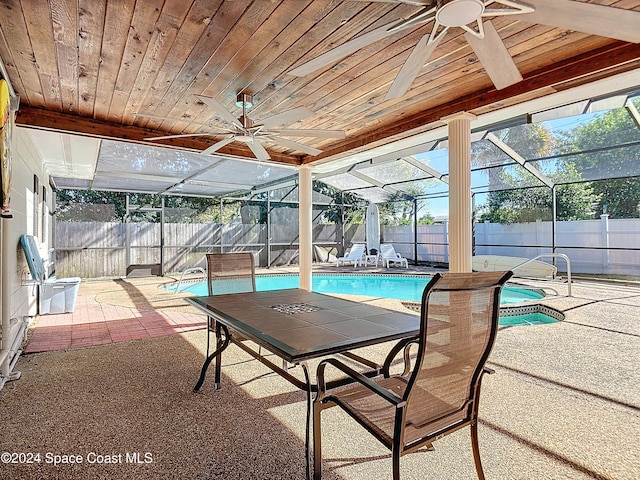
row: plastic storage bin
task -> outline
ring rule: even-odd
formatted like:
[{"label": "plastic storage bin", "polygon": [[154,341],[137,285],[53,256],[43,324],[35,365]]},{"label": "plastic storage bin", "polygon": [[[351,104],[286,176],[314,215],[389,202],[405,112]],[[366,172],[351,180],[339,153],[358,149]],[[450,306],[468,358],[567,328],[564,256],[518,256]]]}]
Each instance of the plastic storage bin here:
[{"label": "plastic storage bin", "polygon": [[81,277],[68,277],[70,278],[55,279],[47,280],[40,285],[40,303],[39,314],[49,314],[72,313],[75,308],[79,287],[81,281]]},{"label": "plastic storage bin", "polygon": [[25,234],[20,237],[20,244],[22,245],[31,275],[34,281],[38,283],[39,287],[39,314],[50,314],[71,313],[74,311],[80,283],[82,278],[78,277],[58,278],[54,276],[46,278],[46,269],[42,258],[39,251],[37,242],[34,236]]}]

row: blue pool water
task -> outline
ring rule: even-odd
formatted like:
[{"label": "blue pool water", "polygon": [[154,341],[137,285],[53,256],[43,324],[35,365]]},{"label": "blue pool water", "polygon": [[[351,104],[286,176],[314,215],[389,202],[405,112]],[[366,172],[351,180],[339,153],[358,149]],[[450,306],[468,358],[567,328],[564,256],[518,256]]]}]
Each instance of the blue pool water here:
[{"label": "blue pool water", "polygon": [[548,324],[557,322],[558,320],[548,315],[538,312],[534,313],[517,315],[501,315],[499,323],[502,326],[533,325]]},{"label": "blue pool water", "polygon": [[[346,294],[388,298],[399,300],[421,302],[423,290],[431,278],[393,275],[386,276],[382,275],[312,275],[312,290],[321,293]],[[260,291],[275,290],[299,287],[299,277],[295,275],[262,275],[256,277],[256,288]],[[543,298],[541,294],[530,290],[508,286],[503,288],[501,299],[501,305],[531,301]],[[187,286],[185,283],[180,289],[181,292],[188,292],[199,296],[208,294],[206,282],[201,282]],[[174,285],[167,288],[175,288]]]}]

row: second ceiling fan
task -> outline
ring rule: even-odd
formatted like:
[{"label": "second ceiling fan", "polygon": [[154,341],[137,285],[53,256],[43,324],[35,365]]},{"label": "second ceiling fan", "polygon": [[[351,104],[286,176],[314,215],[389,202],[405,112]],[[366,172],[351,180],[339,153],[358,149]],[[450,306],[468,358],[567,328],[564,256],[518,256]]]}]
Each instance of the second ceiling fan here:
[{"label": "second ceiling fan", "polygon": [[418,11],[408,18],[394,21],[355,38],[289,71],[293,76],[304,76],[338,61],[358,50],[401,31],[421,26],[433,22],[431,30],[420,39],[403,65],[385,96],[385,100],[402,97],[410,87],[449,29],[457,26],[465,31],[464,36],[497,89],[501,89],[520,82],[523,78],[493,24],[484,18],[512,15],[525,22],[552,26],[634,43],[640,42],[640,12],[608,6],[568,0],[528,0],[522,1],[502,0],[356,0],[410,5],[420,7]]},{"label": "second ceiling fan", "polygon": [[[277,145],[311,155],[319,155],[322,150],[294,141],[281,137],[283,136],[345,139],[345,131],[335,130],[313,129],[295,129],[275,128],[281,125],[290,124],[316,114],[306,107],[297,107],[255,122],[248,116],[247,112],[253,105],[253,99],[251,95],[246,93],[239,93],[236,98],[236,106],[242,108],[242,114],[238,119],[222,104],[214,98],[201,95],[195,95],[198,99],[208,106],[226,122],[230,124],[229,128],[214,127],[221,131],[209,131],[201,133],[168,135],[145,138],[145,140],[158,140],[197,136],[223,136],[224,138],[205,149],[200,153],[209,154],[216,152],[225,146],[235,141],[245,143],[258,160],[267,160],[271,157],[260,141],[268,140]],[[186,121],[151,115],[136,114],[136,116],[162,120]],[[213,125],[194,122],[189,122],[199,124],[211,128]]]}]

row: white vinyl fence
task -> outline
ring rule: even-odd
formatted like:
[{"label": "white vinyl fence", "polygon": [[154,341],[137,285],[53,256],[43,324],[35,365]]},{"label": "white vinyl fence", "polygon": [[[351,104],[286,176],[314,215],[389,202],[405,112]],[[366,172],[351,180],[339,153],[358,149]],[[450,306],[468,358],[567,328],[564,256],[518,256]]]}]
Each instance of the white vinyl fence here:
[{"label": "white vinyl fence", "polygon": [[[598,220],[556,222],[556,231],[555,252],[567,255],[571,262],[572,272],[579,273],[640,276],[640,219],[610,219],[606,214]],[[532,258],[553,252],[553,235],[551,222],[537,222],[505,225],[486,222],[474,225],[475,255],[499,255]],[[431,225],[421,225],[417,227],[417,258],[419,262],[448,264],[448,223]],[[414,247],[414,232],[411,226],[383,228],[383,241],[394,244],[396,250],[404,256],[412,260],[416,258]],[[565,263],[561,260],[556,263],[560,271],[565,271]],[[550,257],[543,257],[542,261],[551,261]]]}]

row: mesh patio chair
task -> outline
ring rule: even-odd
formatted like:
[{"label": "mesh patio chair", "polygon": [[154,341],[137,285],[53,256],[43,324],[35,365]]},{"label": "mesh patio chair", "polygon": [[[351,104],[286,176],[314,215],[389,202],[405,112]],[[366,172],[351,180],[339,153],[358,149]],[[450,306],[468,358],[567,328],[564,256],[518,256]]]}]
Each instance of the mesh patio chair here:
[{"label": "mesh patio chair", "polygon": [[[423,447],[431,447],[432,442],[463,427],[470,426],[471,442],[478,479],[484,479],[478,446],[477,422],[481,380],[484,373],[492,373],[484,366],[495,340],[499,314],[499,297],[503,285],[513,274],[509,272],[493,272],[449,274],[436,274],[425,288],[422,300],[420,333],[418,338],[401,341],[389,353],[383,367],[383,376],[373,379],[362,376],[335,358],[324,360],[317,367],[318,394],[313,404],[314,460],[314,479],[319,480],[322,474],[321,455],[321,411],[334,406],[340,406],[392,452],[393,480],[400,479],[400,457]],[[325,385],[325,370],[330,364],[354,379],[356,383],[346,388],[327,392]],[[396,370],[395,357],[404,351],[404,371],[391,375],[391,365]],[[417,344],[417,353],[414,359],[410,352],[413,344]]]},{"label": "mesh patio chair", "polygon": [[[238,252],[236,253],[214,253],[206,254],[207,268],[207,282],[209,295],[217,295],[231,293],[256,292],[255,279],[255,272],[254,255],[250,252]],[[212,317],[208,317],[207,353],[207,357],[209,356],[210,344],[210,334],[215,331],[215,319]]]}]

